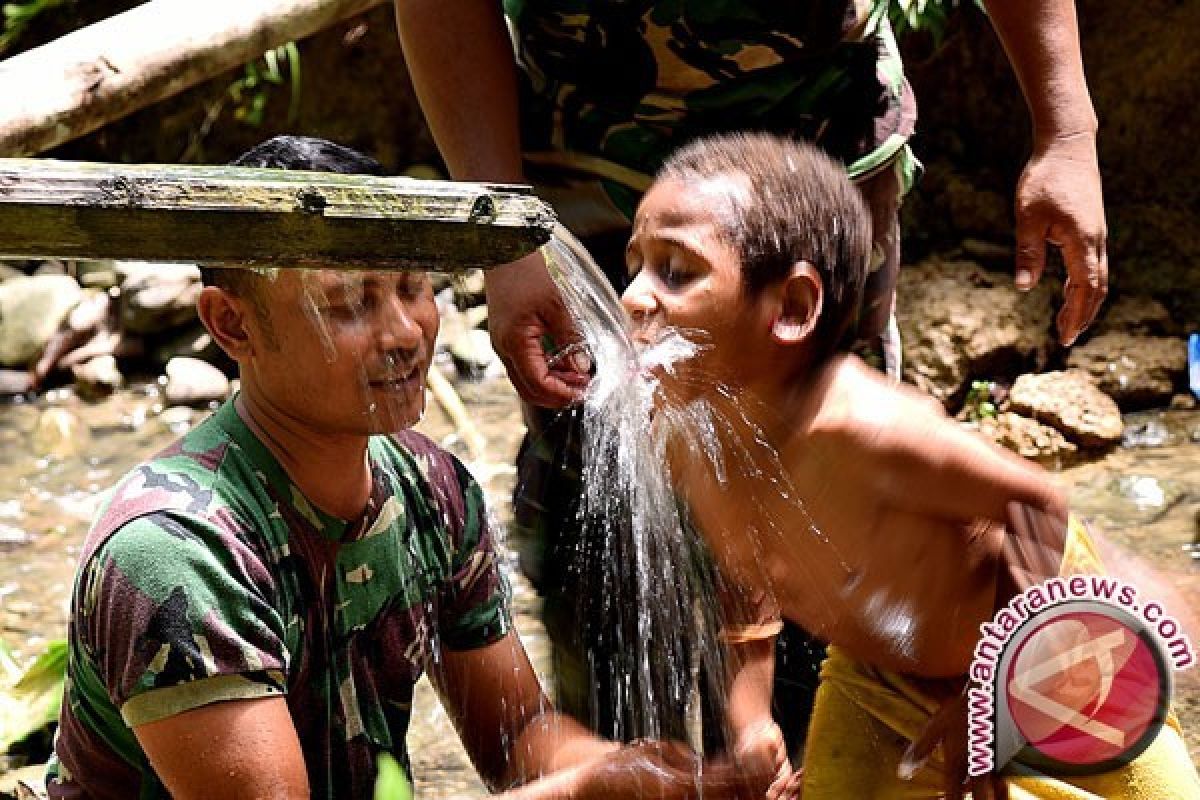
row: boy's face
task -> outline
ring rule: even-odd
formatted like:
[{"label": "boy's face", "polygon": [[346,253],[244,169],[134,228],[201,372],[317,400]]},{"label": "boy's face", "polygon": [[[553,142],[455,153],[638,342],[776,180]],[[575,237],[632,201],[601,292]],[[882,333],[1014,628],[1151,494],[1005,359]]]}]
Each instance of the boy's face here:
[{"label": "boy's face", "polygon": [[424,411],[426,374],[432,358],[439,318],[428,275],[420,272],[354,272],[285,270],[262,287],[269,316],[269,330],[255,330],[254,371],[263,395],[294,417],[318,430],[331,433],[360,434],[398,431],[416,423]]},{"label": "boy's face", "polygon": [[722,236],[723,223],[732,224],[736,213],[735,198],[745,191],[744,178],[737,176],[694,180],[669,180],[656,182],[643,198],[636,215],[625,259],[633,279],[621,299],[632,318],[635,341],[643,345],[653,344],[667,326],[679,329],[688,338],[709,346],[699,355],[676,367],[678,382],[689,396],[718,382],[736,388],[753,382],[767,366],[765,342],[771,321],[766,300],[745,292],[740,256],[732,243]]}]

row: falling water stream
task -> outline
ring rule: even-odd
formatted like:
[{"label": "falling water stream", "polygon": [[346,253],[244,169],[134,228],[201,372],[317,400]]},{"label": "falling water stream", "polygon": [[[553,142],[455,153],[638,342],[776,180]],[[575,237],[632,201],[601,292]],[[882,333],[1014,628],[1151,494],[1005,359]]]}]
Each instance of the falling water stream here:
[{"label": "falling water stream", "polygon": [[[617,636],[628,654],[621,701],[631,704],[630,735],[652,735],[662,728],[656,709],[694,705],[698,674],[708,674],[708,691],[719,692],[720,659],[710,582],[673,494],[665,465],[666,431],[680,431],[712,462],[717,476],[737,470],[766,469],[754,436],[740,436],[741,449],[727,447],[726,427],[746,430],[735,409],[693,404],[679,410],[656,405],[656,375],[693,356],[706,345],[687,331],[671,331],[640,353],[630,339],[616,296],[566,234],[547,247],[547,258],[557,271],[569,307],[580,321],[586,349],[596,368],[582,412],[587,442],[584,459],[586,493],[580,510],[588,544],[577,553],[579,571],[601,582],[585,591],[605,604],[591,616],[595,636]],[[0,403],[0,636],[23,662],[65,631],[65,606],[80,541],[102,491],[140,459],[148,457],[203,417],[203,412],[164,407],[159,387],[151,382],[121,391],[105,400],[88,404],[68,390],[55,390],[32,400]],[[1189,551],[1200,523],[1200,411],[1130,415],[1126,426],[1152,428],[1163,435],[1128,443],[1103,459],[1063,472],[1076,510],[1099,521],[1117,542],[1150,563],[1194,609],[1200,606],[1200,564]],[[514,475],[510,466],[523,426],[511,386],[501,378],[482,384],[459,384],[461,394],[488,440],[486,452],[472,464],[499,519],[506,519]],[[429,688],[419,688],[409,738],[420,793],[432,797],[481,797],[485,795]],[[514,570],[512,577],[518,629],[540,672],[548,671],[548,650],[537,613],[538,599]],[[1200,754],[1200,692],[1193,679],[1177,683],[1176,703],[1194,760]],[[434,406],[417,427],[437,440],[454,443],[454,425]],[[762,473],[765,490],[786,496],[792,488]],[[320,297],[306,288],[314,310]]]}]

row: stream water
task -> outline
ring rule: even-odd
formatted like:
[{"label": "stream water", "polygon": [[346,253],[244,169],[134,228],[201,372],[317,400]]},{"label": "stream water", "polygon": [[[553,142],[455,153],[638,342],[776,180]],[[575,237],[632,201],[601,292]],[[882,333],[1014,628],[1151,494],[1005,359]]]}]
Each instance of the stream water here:
[{"label": "stream water", "polygon": [[[0,637],[23,663],[37,654],[46,641],[64,635],[66,603],[80,543],[101,492],[138,461],[160,449],[205,414],[182,408],[164,408],[157,384],[141,384],[100,401],[88,404],[67,390],[52,391],[32,401],[6,401],[0,405]],[[1200,612],[1200,560],[1191,549],[1200,527],[1200,411],[1173,411],[1129,415],[1126,428],[1135,433],[1129,444],[1096,461],[1062,471],[1060,478],[1071,488],[1074,508],[1102,526],[1112,538],[1149,563],[1193,612]],[[501,378],[457,387],[487,443],[482,456],[469,463],[484,487],[498,523],[506,524],[514,475],[511,465],[523,429],[517,399],[506,379]],[[419,793],[431,797],[484,797],[485,793],[427,684],[419,688],[409,739]],[[537,614],[538,599],[512,568],[517,625],[539,671],[548,668],[548,648]],[[1187,733],[1192,759],[1200,761],[1200,688],[1195,670],[1177,676],[1176,707]],[[454,449],[459,448],[450,419],[433,403],[418,428]]]}]

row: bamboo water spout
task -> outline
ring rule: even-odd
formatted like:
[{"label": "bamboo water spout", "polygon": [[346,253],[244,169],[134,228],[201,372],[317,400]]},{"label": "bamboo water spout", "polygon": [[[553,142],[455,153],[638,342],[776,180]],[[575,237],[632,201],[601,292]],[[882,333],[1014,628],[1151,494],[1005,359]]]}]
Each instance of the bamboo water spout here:
[{"label": "bamboo water spout", "polygon": [[554,213],[528,187],[215,166],[119,165],[32,159],[0,159],[0,258],[130,259],[249,266],[456,270],[507,263],[528,254],[549,240],[555,221]]}]

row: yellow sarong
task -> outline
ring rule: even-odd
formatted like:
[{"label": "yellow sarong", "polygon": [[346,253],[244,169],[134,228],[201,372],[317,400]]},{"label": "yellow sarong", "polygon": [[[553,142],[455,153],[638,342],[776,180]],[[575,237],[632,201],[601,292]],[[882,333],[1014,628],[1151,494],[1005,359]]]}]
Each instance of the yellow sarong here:
[{"label": "yellow sarong", "polygon": [[[870,798],[935,798],[943,796],[943,766],[938,752],[909,780],[898,778],[898,767],[907,748],[921,733],[946,697],[934,694],[940,682],[913,678],[864,665],[832,645],[823,667],[804,757],[804,800],[866,800]],[[1200,779],[1190,759],[1175,717],[1171,714],[1155,740],[1138,758],[1122,768],[1098,775],[1053,777],[1042,774],[1007,773],[1011,800],[1035,798],[1046,800],[1200,800]],[[1081,523],[1072,519],[1064,551],[1061,574],[1100,574],[1104,573],[1094,546]]]}]

